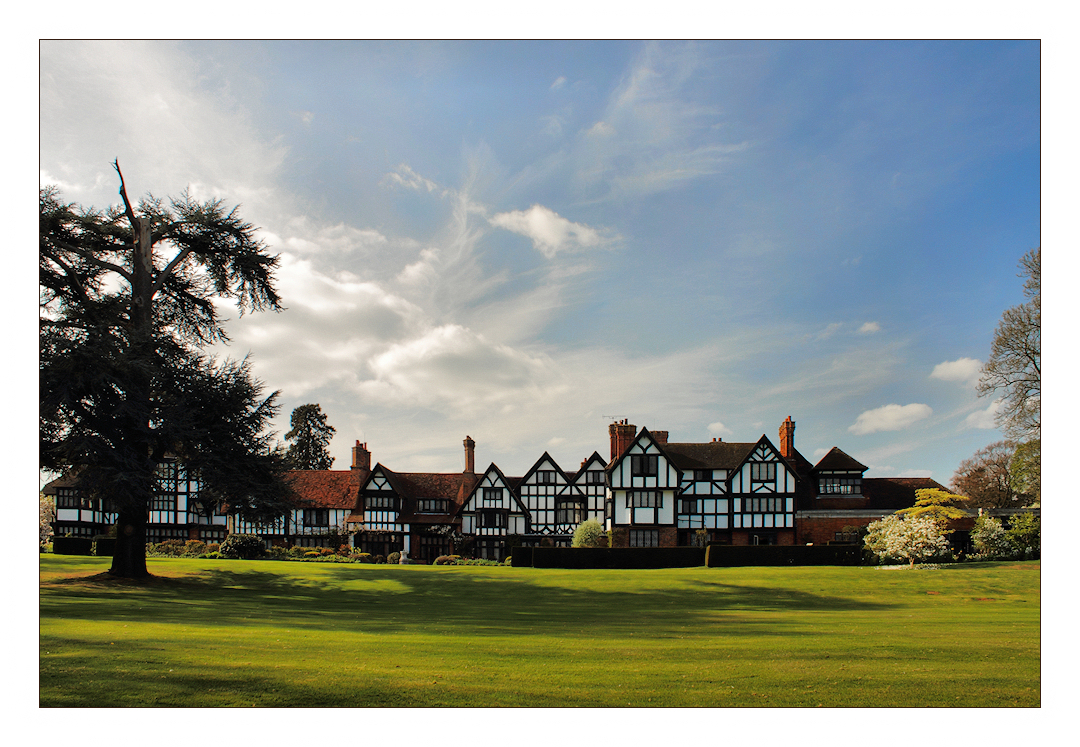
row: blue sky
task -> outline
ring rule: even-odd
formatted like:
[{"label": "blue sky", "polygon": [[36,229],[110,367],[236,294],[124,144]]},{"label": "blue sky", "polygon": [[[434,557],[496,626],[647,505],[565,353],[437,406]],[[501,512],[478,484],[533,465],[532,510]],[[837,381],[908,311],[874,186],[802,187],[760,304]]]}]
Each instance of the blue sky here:
[{"label": "blue sky", "polygon": [[993,426],[994,402],[976,397],[974,385],[1002,310],[1023,300],[1015,263],[1040,241],[1040,46],[1038,42],[106,42],[62,42],[40,46],[40,172],[72,201],[103,207],[118,200],[111,161],[118,157],[132,194],[176,195],[184,188],[237,205],[282,260],[279,285],[287,311],[239,318],[229,309],[230,356],[250,355],[257,375],[282,395],[281,433],[294,406],[319,402],[337,432],[331,452],[345,469],[354,440],[367,441],[375,459],[396,470],[458,471],[466,433],[476,439],[478,468],[494,461],[508,473],[522,474],[545,450],[569,470],[594,451],[607,452],[607,424],[616,418],[669,433],[673,441],[773,439],[786,415],[797,421],[796,446],[813,462],[835,445],[870,466],[870,476],[927,475],[947,484],[959,461],[1002,436]]}]

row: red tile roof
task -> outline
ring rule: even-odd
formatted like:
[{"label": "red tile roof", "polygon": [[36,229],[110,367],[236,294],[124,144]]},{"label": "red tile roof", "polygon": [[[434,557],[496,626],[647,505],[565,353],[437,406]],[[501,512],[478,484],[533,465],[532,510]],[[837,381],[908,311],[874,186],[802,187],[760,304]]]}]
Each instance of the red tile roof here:
[{"label": "red tile roof", "polygon": [[362,470],[291,470],[286,473],[285,478],[290,487],[298,506],[352,510],[356,504],[362,477],[366,477],[366,472]]}]

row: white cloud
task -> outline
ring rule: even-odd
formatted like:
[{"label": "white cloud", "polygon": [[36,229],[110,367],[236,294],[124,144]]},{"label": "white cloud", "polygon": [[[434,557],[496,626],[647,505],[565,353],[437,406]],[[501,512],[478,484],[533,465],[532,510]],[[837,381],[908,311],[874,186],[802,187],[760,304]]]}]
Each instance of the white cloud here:
[{"label": "white cloud", "polygon": [[598,121],[588,130],[587,135],[591,136],[606,137],[615,134],[614,128],[609,124],[603,121]]},{"label": "white cloud", "polygon": [[567,79],[565,76],[560,76],[550,85],[550,90],[558,90],[565,86]]},{"label": "white cloud", "polygon": [[551,259],[558,252],[578,247],[595,247],[605,242],[605,238],[598,230],[582,224],[569,221],[548,208],[540,205],[534,205],[528,209],[497,214],[489,219],[490,224],[522,235],[531,239],[535,248]]},{"label": "white cloud", "polygon": [[931,478],[933,474],[932,470],[918,469],[906,469],[899,474],[898,477],[905,478]]},{"label": "white cloud", "polygon": [[902,406],[895,404],[891,404],[872,410],[866,411],[859,415],[855,423],[847,429],[857,435],[864,435],[881,431],[896,431],[905,429],[917,422],[929,417],[932,413],[932,408],[927,405],[915,403]]},{"label": "white cloud", "polygon": [[707,427],[709,434],[715,437],[732,434],[732,430],[726,426],[721,422],[715,422],[709,424]]},{"label": "white cloud", "polygon": [[868,334],[878,332],[881,328],[879,322],[866,322],[859,328],[858,332],[862,334]]},{"label": "white cloud", "polygon": [[964,429],[982,429],[989,430],[997,427],[995,420],[996,415],[1001,406],[1001,400],[994,400],[985,410],[979,410],[968,415],[965,419],[963,425]]},{"label": "white cloud", "polygon": [[980,377],[982,363],[978,360],[970,358],[961,358],[955,361],[949,361],[941,363],[935,366],[929,377],[940,380],[960,382],[972,387],[976,385]]}]

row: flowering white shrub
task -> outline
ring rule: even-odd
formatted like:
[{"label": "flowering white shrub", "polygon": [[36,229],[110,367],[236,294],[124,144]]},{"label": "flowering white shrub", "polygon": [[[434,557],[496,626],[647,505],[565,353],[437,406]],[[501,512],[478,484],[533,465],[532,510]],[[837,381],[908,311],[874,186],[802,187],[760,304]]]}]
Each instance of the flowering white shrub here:
[{"label": "flowering white shrub", "polygon": [[39,494],[39,543],[42,548],[52,541],[53,533],[53,523],[55,519],[55,502],[52,497]]},{"label": "flowering white shrub", "polygon": [[1017,553],[1017,549],[1013,541],[998,519],[988,516],[979,516],[971,533],[971,538],[977,556],[982,559],[1004,559],[1012,557]]},{"label": "flowering white shrub", "polygon": [[894,514],[870,524],[864,542],[865,547],[875,554],[881,562],[899,561],[907,560],[911,566],[917,561],[949,556],[948,540],[937,524],[929,518],[913,517],[904,518]]}]

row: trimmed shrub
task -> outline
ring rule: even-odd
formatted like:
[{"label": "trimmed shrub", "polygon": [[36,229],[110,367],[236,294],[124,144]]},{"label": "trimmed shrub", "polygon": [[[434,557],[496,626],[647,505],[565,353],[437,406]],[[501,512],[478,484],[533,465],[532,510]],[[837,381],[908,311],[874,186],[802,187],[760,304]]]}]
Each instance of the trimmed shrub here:
[{"label": "trimmed shrub", "polygon": [[374,564],[386,564],[387,562],[386,557],[380,554],[374,555]]},{"label": "trimmed shrub", "polygon": [[213,551],[205,554],[203,557],[209,559],[219,559],[222,557],[219,551]]},{"label": "trimmed shrub", "polygon": [[453,565],[462,559],[460,555],[444,555],[437,557],[434,561],[433,565]]},{"label": "trimmed shrub", "polygon": [[96,536],[93,542],[93,555],[101,557],[110,557],[114,555],[115,549],[116,539],[105,536]]},{"label": "trimmed shrub", "polygon": [[373,557],[370,553],[363,552],[357,553],[351,556],[356,562],[368,564],[375,562]]},{"label": "trimmed shrub", "polygon": [[223,557],[234,559],[249,559],[261,557],[265,554],[265,546],[263,540],[257,535],[232,533],[221,543],[219,551]]},{"label": "trimmed shrub", "polygon": [[401,553],[397,551],[391,553],[387,556],[386,561],[389,564],[399,564],[400,562]]},{"label": "trimmed shrub", "polygon": [[83,555],[88,556],[92,555],[93,539],[86,537],[53,537],[53,553],[60,555]]},{"label": "trimmed shrub", "polygon": [[577,548],[596,548],[605,546],[606,534],[599,522],[593,519],[589,519],[580,523],[576,528],[573,534],[572,543],[572,547]]},{"label": "trimmed shrub", "polygon": [[318,558],[322,556],[322,553],[317,550],[309,550],[303,553],[303,558]]}]

